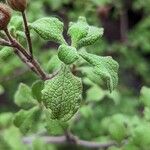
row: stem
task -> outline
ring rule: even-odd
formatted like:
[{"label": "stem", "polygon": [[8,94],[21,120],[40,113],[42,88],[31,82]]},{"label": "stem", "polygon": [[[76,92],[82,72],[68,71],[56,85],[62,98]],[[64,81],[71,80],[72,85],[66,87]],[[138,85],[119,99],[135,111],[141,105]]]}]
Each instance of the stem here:
[{"label": "stem", "polygon": [[[42,136],[44,137],[40,137],[45,143],[58,144],[68,144],[80,146],[87,148],[93,149],[98,148],[108,148],[108,147],[116,145],[116,142],[112,141],[105,142],[103,143],[97,142],[87,141],[79,139],[75,136],[73,137],[75,138],[77,142],[75,143],[70,143],[66,138],[66,136]],[[32,144],[32,143],[36,138],[36,136],[31,136],[33,137],[25,137],[23,138],[23,142],[26,144]]]},{"label": "stem", "polygon": [[30,33],[28,26],[27,18],[25,12],[22,12],[22,14],[24,25],[25,33],[28,45],[29,50],[32,57],[33,57],[32,43]]},{"label": "stem", "polygon": [[33,71],[43,80],[46,80],[50,78],[47,75],[42,69],[38,63],[36,59],[33,59],[23,46],[15,39],[12,37],[7,28],[4,31],[12,45],[12,46],[14,49],[15,54],[18,55],[19,58]]}]

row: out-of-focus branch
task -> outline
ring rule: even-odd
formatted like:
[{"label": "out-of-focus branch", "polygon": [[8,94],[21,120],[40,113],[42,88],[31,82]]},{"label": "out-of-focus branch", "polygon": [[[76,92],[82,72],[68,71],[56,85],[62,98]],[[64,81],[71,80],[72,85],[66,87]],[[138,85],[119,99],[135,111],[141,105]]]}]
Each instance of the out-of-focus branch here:
[{"label": "out-of-focus branch", "polygon": [[[39,138],[42,139],[45,143],[56,144],[66,144],[79,146],[92,149],[97,148],[107,148],[111,146],[116,145],[116,142],[112,141],[102,143],[98,142],[87,141],[79,139],[75,136],[72,135],[76,141],[77,142],[71,142],[67,140],[66,136],[44,136]],[[23,138],[23,142],[26,144],[32,144],[33,140],[34,140],[38,137],[35,136],[31,136],[33,137],[25,137]]]}]

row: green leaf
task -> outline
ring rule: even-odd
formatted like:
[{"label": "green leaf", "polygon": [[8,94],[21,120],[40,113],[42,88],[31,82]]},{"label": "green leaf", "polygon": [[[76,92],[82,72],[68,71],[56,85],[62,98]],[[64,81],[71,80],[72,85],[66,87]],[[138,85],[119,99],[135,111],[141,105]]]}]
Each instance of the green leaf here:
[{"label": "green leaf", "polygon": [[94,44],[100,37],[102,37],[104,30],[103,28],[98,28],[93,26],[89,26],[88,35],[87,33],[86,37],[82,38],[78,43],[78,48],[90,45]]},{"label": "green leaf", "polygon": [[19,16],[16,15],[13,15],[10,22],[9,27],[10,25],[9,29],[10,29],[12,33],[13,29],[16,33],[17,30],[22,30],[22,21],[23,21],[21,16],[17,15]]},{"label": "green leaf", "polygon": [[33,108],[28,111],[24,110],[20,110],[19,112],[15,114],[14,122],[15,126],[19,128],[21,132],[25,134],[26,133],[28,132],[35,127],[41,115],[41,109],[39,107],[35,107]]},{"label": "green leaf", "polygon": [[117,114],[111,117],[113,118],[110,118],[111,122],[110,120],[109,128],[109,132],[112,138],[118,141],[119,142],[120,142],[124,139],[126,139],[124,138],[128,135],[128,131],[127,124],[128,126],[128,121],[125,116],[124,116],[121,114]]},{"label": "green leaf", "polygon": [[30,27],[36,31],[34,32],[37,32],[42,38],[46,40],[50,40],[60,43],[65,43],[65,41],[63,37],[63,24],[59,19],[52,17],[47,17],[39,19],[34,22],[30,24]]},{"label": "green leaf", "polygon": [[69,26],[70,26],[68,32],[68,33],[71,37],[72,41],[72,45],[76,47],[79,41],[80,40],[85,37],[87,37],[85,36],[89,33],[88,32],[89,27],[86,21],[86,18],[84,17],[79,17],[78,21],[76,23],[72,23],[72,21]]},{"label": "green leaf", "polygon": [[91,118],[93,114],[93,110],[91,106],[89,105],[84,105],[86,106],[82,106],[80,109],[80,112],[83,117],[89,119],[87,118]]},{"label": "green leaf", "polygon": [[93,72],[97,75],[98,75],[104,80],[106,80],[107,84],[107,86],[111,93],[114,90],[118,83],[118,70],[119,66],[118,63],[109,56],[107,57],[98,56],[93,54],[90,54],[86,52],[81,52],[80,54],[83,59],[84,59],[91,64],[94,68],[93,67]]},{"label": "green leaf", "polygon": [[150,108],[150,88],[143,86],[145,87],[142,87],[140,94],[141,94],[140,97],[140,99],[144,105]]},{"label": "green leaf", "polygon": [[40,80],[39,80],[35,82],[34,82],[32,86],[32,94],[34,98],[40,102],[42,98],[42,93],[41,92],[44,87],[44,82]]},{"label": "green leaf", "polygon": [[133,143],[137,145],[137,146],[148,147],[150,146],[150,126],[148,122],[144,123],[146,122],[143,122],[141,123],[137,126],[133,128],[132,133],[132,137]]},{"label": "green leaf", "polygon": [[67,121],[76,113],[80,106],[81,100],[82,89],[82,85],[81,80],[73,75],[70,71],[69,67],[65,66],[64,65],[62,69],[57,76],[50,80],[45,81],[45,85],[43,90],[42,91],[43,97],[43,101],[46,107],[47,108],[51,110],[51,113],[52,119],[57,119],[63,121]]},{"label": "green leaf", "polygon": [[106,95],[106,91],[102,90],[99,86],[95,85],[94,86],[90,88],[87,92],[87,100],[90,101],[99,101],[103,99]]},{"label": "green leaf", "polygon": [[71,21],[70,26],[70,27],[68,31],[68,33],[71,37],[72,43],[73,46],[79,48],[90,45],[94,44],[103,34],[104,31],[103,28],[100,28],[88,25],[87,21],[86,23],[86,18],[84,17],[79,17],[78,21],[76,23],[72,23]]},{"label": "green leaf", "polygon": [[61,135],[65,133],[63,132],[67,129],[68,125],[67,122],[63,122],[57,119],[51,119],[51,112],[49,110],[45,110],[46,120],[47,123],[46,128],[49,134],[54,135]]},{"label": "green leaf", "polygon": [[0,52],[0,60],[3,60],[8,58],[13,52],[11,48],[9,47],[5,47],[1,49]]},{"label": "green leaf", "polygon": [[107,93],[107,97],[113,100],[116,105],[120,103],[121,97],[119,92],[115,90],[111,93]]},{"label": "green leaf", "polygon": [[11,113],[0,113],[0,128],[4,128],[10,126],[12,122],[13,114]]},{"label": "green leaf", "polygon": [[68,65],[74,63],[79,57],[78,53],[77,52],[76,48],[69,46],[65,45],[61,45],[58,50],[59,50],[58,55],[59,59],[63,62]]},{"label": "green leaf", "polygon": [[27,150],[27,146],[23,144],[22,139],[21,133],[20,133],[18,129],[13,126],[9,128],[3,132],[3,141],[7,144],[7,148],[9,149],[0,149],[3,150]]},{"label": "green leaf", "polygon": [[28,109],[31,108],[37,104],[37,101],[32,97],[32,93],[30,88],[26,85],[22,83],[19,85],[19,87],[15,95],[15,103],[20,107],[24,109]]},{"label": "green leaf", "polygon": [[51,73],[57,70],[61,67],[62,62],[59,60],[58,55],[54,55],[47,64],[47,69],[49,73]]}]

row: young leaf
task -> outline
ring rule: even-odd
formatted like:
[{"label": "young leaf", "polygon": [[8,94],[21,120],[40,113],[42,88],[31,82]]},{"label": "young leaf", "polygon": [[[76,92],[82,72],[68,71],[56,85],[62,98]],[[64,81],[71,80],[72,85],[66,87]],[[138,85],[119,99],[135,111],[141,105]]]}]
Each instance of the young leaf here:
[{"label": "young leaf", "polygon": [[60,43],[65,43],[65,41],[62,34],[63,34],[63,24],[59,19],[52,17],[44,17],[46,18],[42,18],[38,20],[37,20],[34,22],[30,24],[30,27],[36,31],[34,32],[37,32],[42,38],[46,40],[50,40]]},{"label": "young leaf", "polygon": [[82,38],[78,43],[78,48],[79,48],[90,45],[94,44],[100,37],[102,37],[104,30],[103,28],[98,28],[93,26],[89,26],[88,35],[87,33],[86,37]]},{"label": "young leaf", "polygon": [[117,62],[112,59],[112,57],[108,56],[109,57],[104,57],[93,55],[95,54],[90,54],[86,52],[81,52],[80,54],[83,59],[84,59],[88,62],[94,67],[93,72],[98,75],[103,79],[107,81],[107,86],[111,93],[117,85],[118,81],[118,70],[119,66]]},{"label": "young leaf", "polygon": [[41,109],[39,107],[35,107],[29,110],[30,111],[22,110],[21,110],[17,113],[16,114],[14,120],[14,122],[15,126],[19,128],[21,132],[25,134],[26,133],[33,128],[34,128],[37,123],[37,122],[39,119],[41,115]]},{"label": "young leaf", "polygon": [[23,108],[24,109],[29,109],[36,105],[37,103],[37,101],[32,97],[32,93],[30,88],[26,85],[22,83],[19,85],[19,87],[15,95],[15,102],[18,106]]},{"label": "young leaf", "polygon": [[86,18],[84,17],[79,17],[78,21],[76,22],[78,23],[72,23],[71,21],[70,26],[70,27],[68,31],[68,33],[71,37],[72,41],[72,45],[76,47],[79,41],[80,40],[85,37],[87,37],[85,36],[89,33],[88,32],[89,27],[86,21]]},{"label": "young leaf", "polygon": [[43,97],[43,101],[46,107],[47,108],[51,110],[52,115],[52,119],[57,119],[63,121],[67,121],[76,113],[80,106],[81,101],[82,85],[81,80],[73,75],[70,71],[69,67],[65,66],[64,65],[61,71],[60,71],[58,75],[51,80],[49,80],[45,81],[45,85],[43,90],[42,91]]},{"label": "young leaf", "polygon": [[35,99],[39,101],[41,101],[42,95],[42,93],[41,92],[44,87],[44,82],[40,80],[36,81],[34,84],[33,82],[32,89],[32,94]]},{"label": "young leaf", "polygon": [[69,46],[65,45],[61,45],[59,48],[58,56],[61,61],[68,65],[74,63],[79,57],[78,53],[77,52],[76,48]]}]

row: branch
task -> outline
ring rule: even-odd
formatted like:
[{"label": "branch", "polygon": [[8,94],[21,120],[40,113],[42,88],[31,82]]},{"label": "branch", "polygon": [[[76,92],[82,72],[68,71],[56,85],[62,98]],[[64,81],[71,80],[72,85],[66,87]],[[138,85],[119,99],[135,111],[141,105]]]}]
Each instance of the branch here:
[{"label": "branch", "polygon": [[32,43],[30,34],[28,26],[27,18],[25,12],[22,12],[22,14],[24,25],[25,33],[28,45],[28,46],[31,56],[33,56]]},{"label": "branch", "polygon": [[11,43],[11,45],[14,49],[15,54],[18,55],[18,56],[22,61],[23,62],[33,71],[43,80],[45,80],[49,79],[48,75],[45,73],[38,63],[36,59],[33,59],[23,46],[15,39],[12,37],[8,30],[9,29],[5,29],[4,31],[8,38]]},{"label": "branch", "polygon": [[[78,139],[75,135],[74,138],[75,140],[76,138],[76,142],[69,142],[66,138],[66,136],[57,136],[59,137],[53,136],[45,136],[41,137],[38,138],[41,138],[45,143],[58,144],[65,144],[74,145],[81,146],[87,148],[93,148],[91,149],[98,148],[108,148],[108,147],[116,145],[116,142],[112,141],[102,143],[98,142],[87,141]],[[33,140],[37,139],[36,138],[35,136],[31,137],[25,137],[23,138],[23,142],[26,144],[32,144]]]}]

